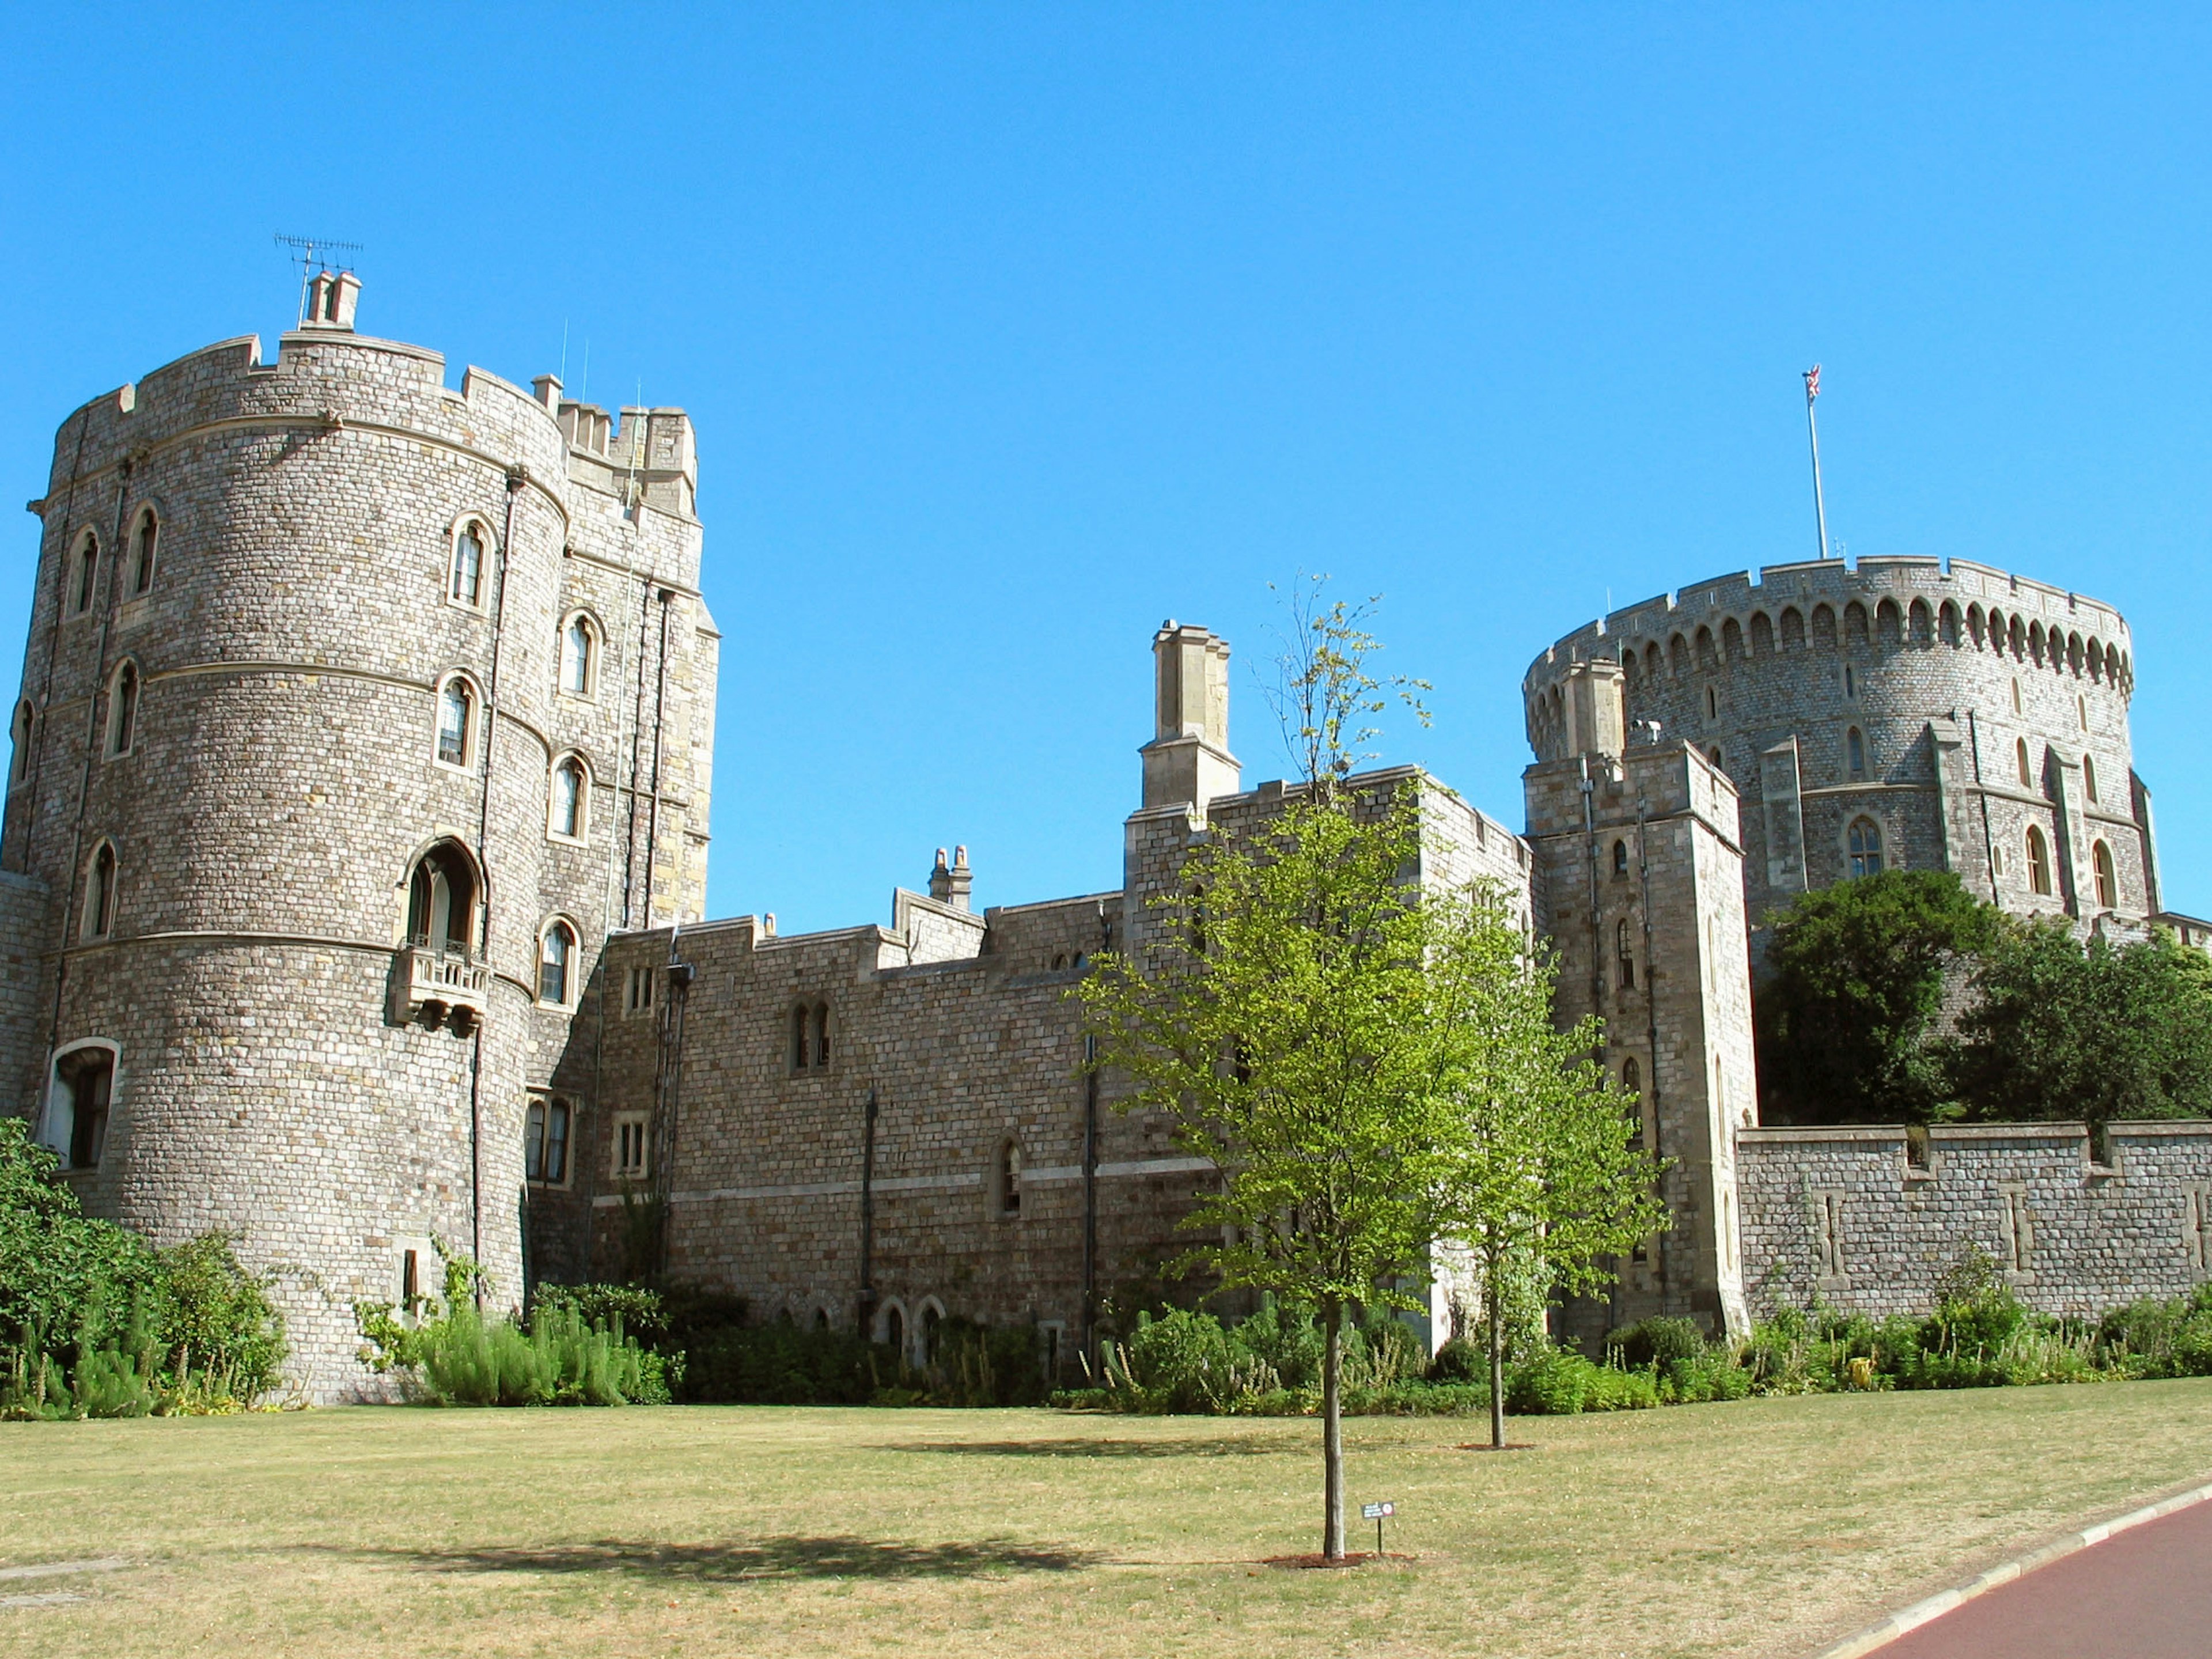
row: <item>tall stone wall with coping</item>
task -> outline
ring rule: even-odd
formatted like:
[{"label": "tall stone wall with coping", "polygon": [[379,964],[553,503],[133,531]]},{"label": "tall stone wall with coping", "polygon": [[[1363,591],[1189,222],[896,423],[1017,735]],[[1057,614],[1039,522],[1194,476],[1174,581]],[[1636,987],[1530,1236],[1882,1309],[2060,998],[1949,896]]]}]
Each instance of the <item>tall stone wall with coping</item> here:
[{"label": "tall stone wall with coping", "polygon": [[1757,1311],[1813,1304],[1878,1316],[1930,1312],[1941,1279],[1973,1249],[1988,1255],[2027,1304],[2049,1314],[2096,1315],[2142,1297],[2179,1297],[2212,1278],[2212,1121],[2112,1123],[2100,1164],[2085,1126],[2063,1123],[1936,1127],[1927,1133],[1923,1163],[1904,1127],[1759,1128],[1740,1131],[1736,1154],[1747,1279]]}]

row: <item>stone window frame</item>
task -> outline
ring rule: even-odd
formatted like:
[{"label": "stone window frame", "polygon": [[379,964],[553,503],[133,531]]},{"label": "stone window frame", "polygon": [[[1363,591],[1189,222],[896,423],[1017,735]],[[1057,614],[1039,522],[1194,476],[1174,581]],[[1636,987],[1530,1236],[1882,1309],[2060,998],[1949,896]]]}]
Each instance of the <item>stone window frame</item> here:
[{"label": "stone window frame", "polygon": [[[105,690],[105,705],[102,715],[100,753],[103,762],[125,758],[135,751],[141,721],[145,678],[135,658],[125,654],[110,672]],[[124,696],[125,675],[129,674],[131,684],[127,703]]]},{"label": "stone window frame", "polygon": [[[565,845],[581,846],[588,843],[595,780],[588,759],[580,750],[567,750],[556,752],[549,769],[545,834],[549,841]],[[559,828],[558,784],[563,769],[574,766],[579,775],[575,832],[572,834]]]},{"label": "stone window frame", "polygon": [[2084,793],[2088,804],[2101,805],[2094,756],[2085,751],[2081,757]]},{"label": "stone window frame", "polygon": [[[573,1185],[575,1161],[574,1152],[579,1111],[574,1098],[559,1091],[534,1089],[527,1091],[524,1133],[526,1182],[532,1187],[559,1190]],[[556,1143],[547,1139],[547,1132],[553,1127],[556,1109],[560,1115],[561,1133],[558,1142],[561,1152],[557,1176],[544,1175],[544,1151]],[[532,1151],[538,1152],[538,1175],[529,1174]],[[533,1132],[531,1122],[532,1114],[539,1114],[538,1127]]]},{"label": "stone window frame", "polygon": [[8,787],[10,791],[28,781],[32,761],[32,741],[36,729],[37,710],[32,700],[26,696],[19,700],[11,725],[12,748]]},{"label": "stone window frame", "polygon": [[[97,837],[80,871],[77,942],[87,945],[106,942],[113,938],[119,902],[121,866],[119,853],[112,837],[104,835]],[[103,856],[109,861],[97,904],[94,901],[94,882]]]},{"label": "stone window frame", "polygon": [[1856,724],[1847,726],[1844,736],[1844,770],[1847,781],[1863,781],[1868,780],[1873,771],[1869,759],[1869,746],[1863,727]]},{"label": "stone window frame", "polygon": [[2118,909],[2119,889],[2117,865],[2108,842],[2101,836],[2094,841],[2092,849],[2092,870],[2099,908],[2106,910]]},{"label": "stone window frame", "polygon": [[[554,913],[544,918],[537,930],[532,990],[538,1006],[569,1012],[576,1006],[580,988],[579,984],[582,932],[574,919],[564,913]],[[550,998],[544,994],[547,945],[556,932],[566,932],[568,942],[568,954],[562,966],[562,983],[559,997]]]},{"label": "stone window frame", "polygon": [[[441,585],[445,605],[473,615],[487,615],[489,610],[485,599],[490,567],[496,562],[497,541],[488,517],[472,509],[457,514],[448,527],[447,553]],[[462,535],[472,526],[477,532],[479,551],[471,598],[464,599],[456,593]]]},{"label": "stone window frame", "polygon": [[811,994],[799,997],[791,1004],[781,1025],[779,1040],[782,1046],[787,1075],[795,1078],[825,1075],[834,1067],[841,1044],[833,1039],[837,1027],[828,997]]},{"label": "stone window frame", "polygon": [[931,1293],[921,1297],[908,1328],[908,1345],[915,1367],[922,1370],[933,1363],[938,1356],[931,1351],[939,1340],[950,1316],[945,1305],[937,1295]]},{"label": "stone window frame", "polygon": [[[1860,876],[1904,866],[1890,856],[1893,842],[1889,828],[1874,811],[1854,811],[1838,829],[1838,847],[1848,879],[1856,879]],[[1876,840],[1870,856],[1877,861],[1873,869],[1856,872],[1853,868],[1854,858],[1863,860],[1869,855],[1863,849],[1856,854],[1851,846],[1851,832],[1862,823],[1871,825]]]},{"label": "stone window frame", "polygon": [[[444,672],[435,681],[432,702],[431,757],[433,765],[447,771],[466,775],[474,774],[480,746],[477,732],[477,720],[483,701],[481,689],[472,672],[458,668]],[[462,757],[459,762],[448,761],[441,752],[444,711],[449,689],[458,682],[465,687],[469,704],[462,725]]]},{"label": "stone window frame", "polygon": [[2026,736],[2015,738],[2014,756],[2018,785],[2024,790],[2033,792],[2036,788],[2028,742]]},{"label": "stone window frame", "polygon": [[166,519],[156,501],[149,499],[142,503],[131,520],[131,527],[125,549],[131,575],[125,599],[132,600],[143,599],[152,592],[159,567],[161,535]]},{"label": "stone window frame", "polygon": [[657,968],[649,964],[630,966],[626,972],[623,1012],[625,1017],[648,1016],[653,1012],[657,995]]},{"label": "stone window frame", "polygon": [[2023,836],[2024,856],[2029,891],[2034,896],[2046,897],[2055,896],[2055,882],[2050,842],[2039,824],[2031,823],[2026,826]]},{"label": "stone window frame", "polygon": [[[574,701],[586,702],[596,702],[608,632],[594,611],[586,606],[574,606],[562,617],[556,637],[556,695]],[[568,637],[573,628],[580,622],[585,626],[587,640],[585,655],[584,686],[580,690],[568,685]]]},{"label": "stone window frame", "polygon": [[1010,1129],[995,1146],[985,1182],[988,1216],[994,1222],[1017,1223],[1022,1218],[1023,1174],[1025,1164],[1018,1133]]},{"label": "stone window frame", "polygon": [[[647,1180],[651,1174],[650,1115],[641,1109],[615,1113],[610,1120],[610,1177],[617,1182],[636,1182]],[[624,1153],[634,1153],[634,1158],[626,1164]]]},{"label": "stone window frame", "polygon": [[[105,1145],[114,1123],[125,1076],[119,1042],[104,1036],[72,1039],[56,1047],[49,1055],[34,1139],[58,1154],[64,1172],[97,1170],[104,1160]],[[75,1138],[74,1104],[72,1109],[70,1144],[54,1145],[54,1110],[61,1080],[62,1063],[70,1056],[89,1051],[105,1051],[109,1058],[109,1085],[100,1146],[90,1162],[76,1163],[73,1148]]]},{"label": "stone window frame", "polygon": [[64,565],[64,590],[62,595],[62,610],[65,619],[74,620],[90,617],[95,612],[100,550],[98,531],[88,526],[71,543],[70,554]]}]

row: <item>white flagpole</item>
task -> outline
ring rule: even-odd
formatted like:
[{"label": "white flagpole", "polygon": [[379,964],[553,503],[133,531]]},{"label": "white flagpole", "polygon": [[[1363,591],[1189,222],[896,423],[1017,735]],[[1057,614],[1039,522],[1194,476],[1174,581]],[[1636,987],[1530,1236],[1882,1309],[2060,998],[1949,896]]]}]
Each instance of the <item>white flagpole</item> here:
[{"label": "white flagpole", "polygon": [[1818,444],[1817,428],[1814,405],[1819,392],[1820,365],[1802,374],[1806,387],[1808,416],[1816,513],[1819,557],[1825,560],[1829,556]]}]

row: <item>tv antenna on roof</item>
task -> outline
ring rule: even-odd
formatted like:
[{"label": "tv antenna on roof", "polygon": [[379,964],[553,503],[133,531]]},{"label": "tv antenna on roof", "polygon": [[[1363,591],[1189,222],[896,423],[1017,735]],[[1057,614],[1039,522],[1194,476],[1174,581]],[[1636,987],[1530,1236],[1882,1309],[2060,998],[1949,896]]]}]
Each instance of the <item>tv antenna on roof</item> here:
[{"label": "tv antenna on roof", "polygon": [[291,262],[301,266],[302,275],[298,308],[298,323],[305,323],[309,288],[319,268],[349,271],[355,269],[350,257],[364,251],[362,244],[330,239],[293,236],[279,233],[274,238],[276,244],[292,249]]}]

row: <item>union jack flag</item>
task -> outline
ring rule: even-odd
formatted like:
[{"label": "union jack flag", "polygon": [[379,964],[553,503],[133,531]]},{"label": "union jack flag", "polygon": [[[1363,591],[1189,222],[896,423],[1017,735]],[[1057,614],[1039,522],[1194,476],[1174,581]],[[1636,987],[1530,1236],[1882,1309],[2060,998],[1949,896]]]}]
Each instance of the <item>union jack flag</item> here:
[{"label": "union jack flag", "polygon": [[1817,364],[1803,374],[1808,403],[1816,398],[1820,392],[1820,366]]}]

